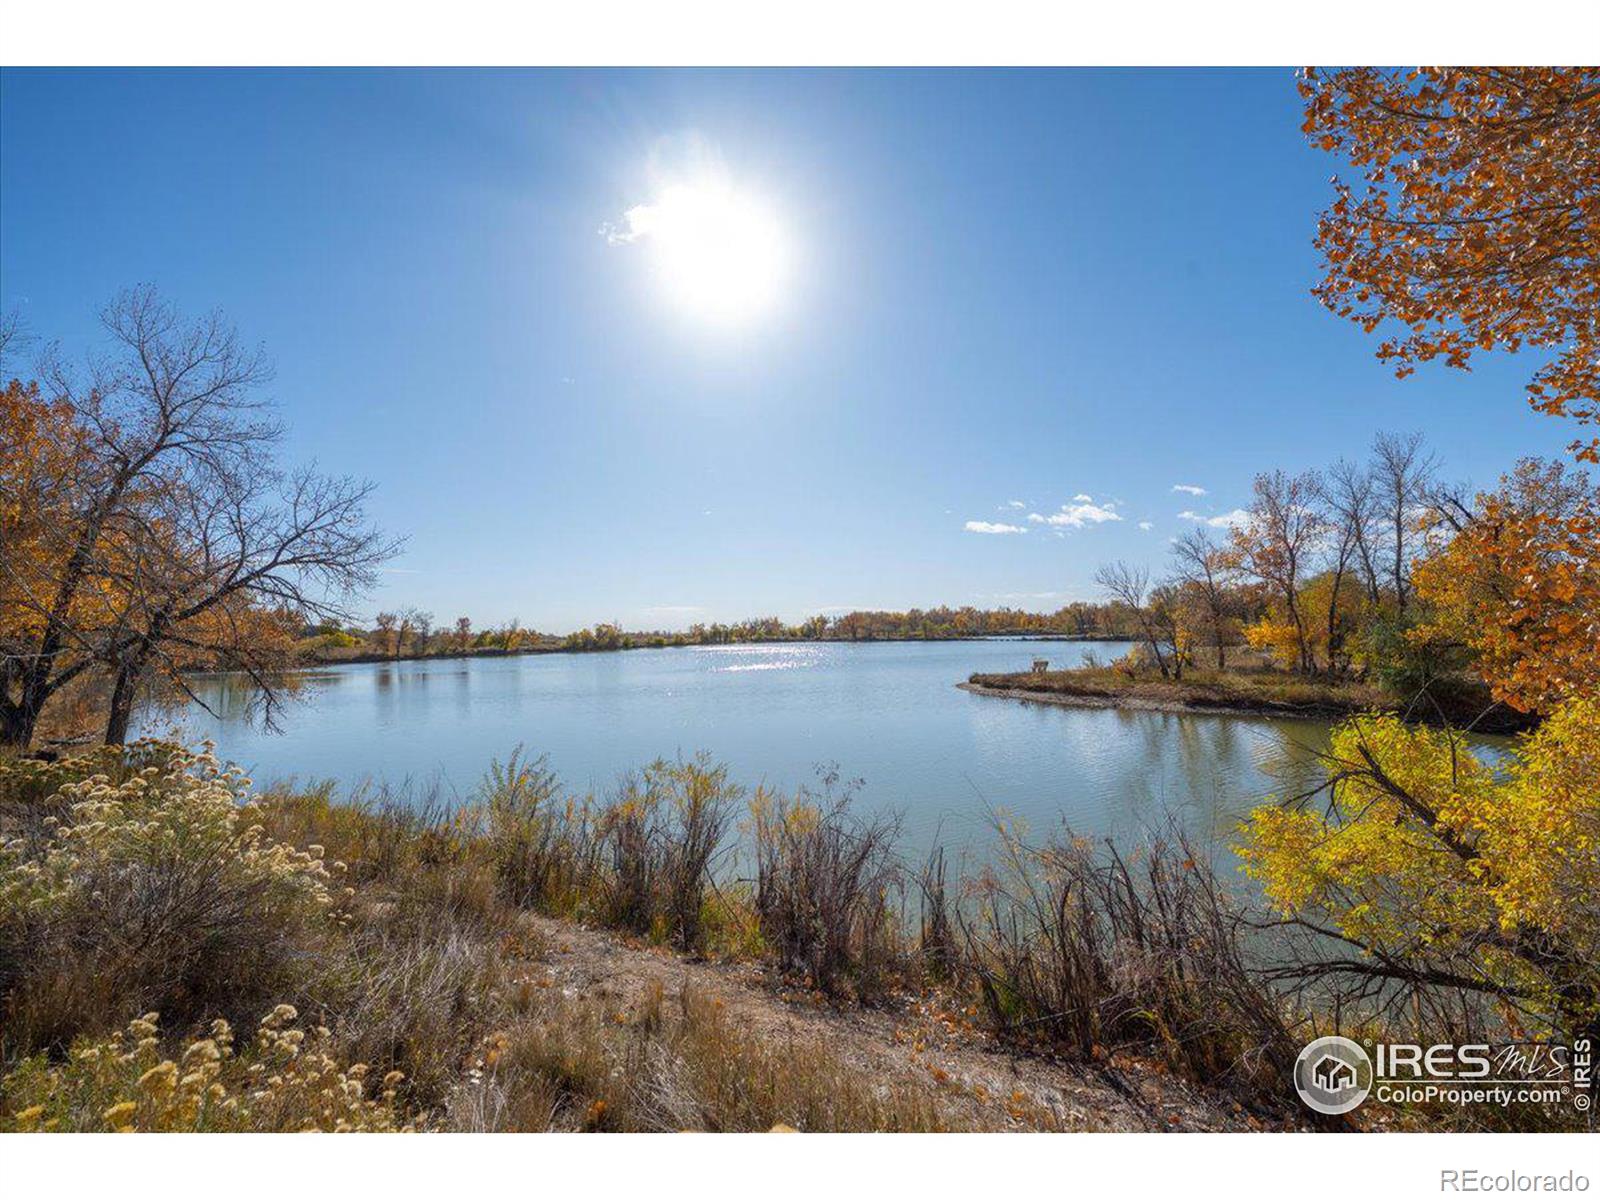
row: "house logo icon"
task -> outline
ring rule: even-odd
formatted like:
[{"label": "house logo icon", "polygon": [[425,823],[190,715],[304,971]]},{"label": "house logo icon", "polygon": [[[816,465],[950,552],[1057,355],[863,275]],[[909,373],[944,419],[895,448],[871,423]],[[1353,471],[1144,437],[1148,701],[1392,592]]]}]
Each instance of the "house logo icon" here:
[{"label": "house logo icon", "polygon": [[1329,1053],[1323,1056],[1315,1065],[1312,1072],[1314,1081],[1326,1091],[1337,1092],[1356,1086],[1356,1071],[1351,1065]]},{"label": "house logo icon", "polygon": [[1372,1064],[1365,1050],[1353,1040],[1339,1036],[1328,1036],[1311,1041],[1298,1055],[1293,1072],[1297,1093],[1310,1109],[1326,1115],[1339,1115],[1352,1111],[1367,1097],[1373,1082]]}]

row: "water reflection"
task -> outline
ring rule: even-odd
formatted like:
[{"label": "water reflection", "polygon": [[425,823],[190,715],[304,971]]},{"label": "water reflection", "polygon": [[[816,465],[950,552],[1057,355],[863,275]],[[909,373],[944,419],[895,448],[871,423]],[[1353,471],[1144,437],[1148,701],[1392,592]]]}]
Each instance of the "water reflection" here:
[{"label": "water reflection", "polygon": [[[1268,793],[1302,788],[1316,776],[1315,754],[1327,744],[1327,725],[1318,722],[1068,708],[971,695],[953,686],[972,672],[1026,669],[1037,643],[992,642],[750,646],[349,665],[298,674],[299,700],[284,713],[280,737],[249,724],[249,689],[233,676],[213,675],[194,681],[216,716],[191,708],[182,718],[186,737],[209,737],[256,778],[333,778],[350,787],[364,780],[441,779],[453,793],[468,793],[489,762],[519,744],[544,754],[575,790],[604,790],[622,773],[656,757],[710,750],[744,783],[790,788],[813,781],[817,764],[836,763],[845,778],[862,778],[861,804],[903,811],[908,841],[929,844],[937,831],[955,845],[980,841],[991,809],[1003,809],[1042,831],[1063,820],[1090,835],[1135,833],[1174,814],[1196,835],[1225,841],[1241,815]],[[1077,661],[1085,647],[1057,642],[1043,652],[1056,663]],[[153,713],[142,728],[159,733],[169,723]],[[1094,647],[1106,659],[1123,647]]]}]

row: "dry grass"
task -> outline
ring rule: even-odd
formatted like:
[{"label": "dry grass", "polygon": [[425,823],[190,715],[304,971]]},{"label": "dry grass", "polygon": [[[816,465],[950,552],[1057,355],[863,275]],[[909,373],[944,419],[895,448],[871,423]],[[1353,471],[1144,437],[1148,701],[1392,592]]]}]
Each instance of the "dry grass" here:
[{"label": "dry grass", "polygon": [[819,1043],[758,1041],[738,1031],[717,1002],[685,989],[668,998],[658,984],[632,1011],[619,1011],[595,999],[561,1000],[492,1034],[485,1041],[466,1082],[452,1096],[444,1119],[451,1128],[468,1131],[760,1131],[783,1125],[801,1131],[934,1131],[953,1127],[928,1092],[879,1084],[844,1065]]}]

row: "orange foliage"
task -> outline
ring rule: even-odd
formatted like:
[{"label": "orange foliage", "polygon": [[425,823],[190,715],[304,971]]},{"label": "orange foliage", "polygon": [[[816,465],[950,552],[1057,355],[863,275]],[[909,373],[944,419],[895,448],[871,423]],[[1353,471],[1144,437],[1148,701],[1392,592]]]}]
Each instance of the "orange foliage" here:
[{"label": "orange foliage", "polygon": [[[1555,351],[1554,359],[1535,373],[1527,387],[1531,404],[1545,412],[1600,424],[1600,68],[1426,68],[1410,71],[1362,67],[1303,74],[1299,88],[1307,106],[1303,130],[1319,148],[1344,155],[1364,176],[1364,189],[1336,179],[1334,204],[1321,216],[1316,244],[1324,255],[1325,277],[1315,291],[1326,307],[1371,332],[1388,319],[1406,326],[1404,335],[1384,340],[1378,354],[1403,376],[1435,357],[1463,369],[1477,351],[1534,347]],[[1572,443],[1581,460],[1600,461],[1600,437]]]},{"label": "orange foliage", "polygon": [[1565,697],[1600,694],[1600,489],[1557,464],[1525,459],[1495,493],[1478,496],[1478,513],[1439,554],[1415,566],[1416,591],[1432,610],[1429,621],[1415,632],[1417,637],[1450,639],[1466,645],[1476,654],[1479,669],[1499,700],[1525,711],[1549,711]]},{"label": "orange foliage", "polygon": [[0,548],[0,643],[37,636],[44,624],[43,608],[53,597],[53,581],[64,558],[57,530],[67,516],[59,510],[69,492],[63,485],[74,465],[76,424],[68,404],[43,399],[36,384],[12,380],[0,392]]}]

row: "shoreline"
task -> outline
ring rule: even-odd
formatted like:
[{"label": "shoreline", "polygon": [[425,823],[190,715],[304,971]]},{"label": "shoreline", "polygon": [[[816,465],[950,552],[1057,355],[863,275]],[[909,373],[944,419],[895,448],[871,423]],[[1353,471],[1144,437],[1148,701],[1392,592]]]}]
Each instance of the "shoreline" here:
[{"label": "shoreline", "polygon": [[1185,701],[1177,698],[1161,699],[1140,696],[1058,692],[1021,688],[1001,688],[961,681],[955,687],[971,694],[1055,705],[1062,707],[1245,717],[1283,717],[1319,720],[1333,720],[1366,710],[1327,705],[1305,706],[1289,706],[1262,701],[1259,705],[1233,704],[1205,701]]},{"label": "shoreline", "polygon": [[1478,721],[1464,726],[1436,713],[1406,714],[1398,703],[1376,706],[1371,705],[1316,703],[1297,704],[1263,699],[1214,700],[1176,696],[1159,697],[1107,692],[1077,692],[1016,687],[1001,687],[965,680],[953,685],[970,694],[1074,708],[1258,718],[1298,719],[1334,722],[1376,711],[1396,716],[1410,724],[1459,729],[1482,736],[1510,737],[1537,727],[1537,720],[1504,709],[1487,722],[1488,713],[1480,714]]},{"label": "shoreline", "polygon": [[[669,641],[662,645],[640,642],[625,646],[583,648],[563,645],[538,645],[510,650],[495,648],[394,655],[371,652],[362,652],[338,657],[309,654],[298,664],[298,668],[453,659],[493,658],[551,654],[599,654],[646,650],[711,648],[727,646],[865,645],[870,644],[960,643],[991,641],[1043,642],[1133,643],[1132,636],[1104,634],[1005,633],[966,636],[842,638],[796,638],[715,642]],[[208,670],[195,673],[219,673]]]}]

